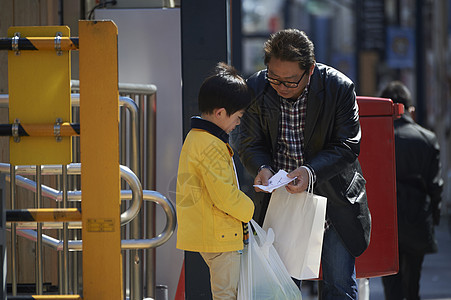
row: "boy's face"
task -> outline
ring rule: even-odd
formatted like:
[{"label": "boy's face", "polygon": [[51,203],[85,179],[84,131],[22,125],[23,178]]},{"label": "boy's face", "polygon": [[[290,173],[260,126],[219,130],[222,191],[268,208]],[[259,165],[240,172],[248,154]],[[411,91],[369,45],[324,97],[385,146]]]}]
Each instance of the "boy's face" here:
[{"label": "boy's face", "polygon": [[234,130],[236,126],[240,124],[241,117],[243,116],[244,112],[244,110],[240,110],[229,116],[228,117],[226,110],[222,108],[218,116],[216,125],[217,125],[222,129],[228,134],[229,134]]}]

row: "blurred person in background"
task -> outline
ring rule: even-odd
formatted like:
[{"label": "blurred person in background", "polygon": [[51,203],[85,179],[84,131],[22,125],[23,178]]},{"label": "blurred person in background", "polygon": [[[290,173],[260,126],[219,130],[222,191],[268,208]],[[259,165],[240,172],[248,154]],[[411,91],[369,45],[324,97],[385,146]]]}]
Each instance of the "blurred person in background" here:
[{"label": "blurred person in background", "polygon": [[438,250],[434,232],[434,226],[438,225],[440,220],[440,207],[442,198],[443,180],[441,176],[440,151],[438,141],[435,134],[415,123],[411,115],[414,111],[410,91],[401,81],[392,81],[383,90],[381,97],[390,99],[395,103],[402,103],[405,108],[405,113],[398,119],[394,121],[396,172],[399,262],[399,271],[396,275],[386,276],[382,278],[386,300],[406,299],[411,300],[420,299],[419,292],[419,285],[424,255],[428,253],[434,253]]}]

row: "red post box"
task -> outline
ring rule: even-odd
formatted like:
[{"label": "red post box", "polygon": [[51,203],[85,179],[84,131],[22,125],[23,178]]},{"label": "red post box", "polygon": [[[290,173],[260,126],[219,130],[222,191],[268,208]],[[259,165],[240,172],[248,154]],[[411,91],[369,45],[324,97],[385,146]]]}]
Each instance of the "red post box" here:
[{"label": "red post box", "polygon": [[368,201],[372,222],[371,237],[369,247],[361,256],[356,259],[356,274],[358,278],[365,278],[383,276],[398,273],[398,243],[397,220],[396,182],[394,133],[393,120],[403,114],[404,108],[401,104],[395,104],[389,99],[357,96],[362,133],[359,160],[362,167],[364,177],[367,181],[366,185]]}]

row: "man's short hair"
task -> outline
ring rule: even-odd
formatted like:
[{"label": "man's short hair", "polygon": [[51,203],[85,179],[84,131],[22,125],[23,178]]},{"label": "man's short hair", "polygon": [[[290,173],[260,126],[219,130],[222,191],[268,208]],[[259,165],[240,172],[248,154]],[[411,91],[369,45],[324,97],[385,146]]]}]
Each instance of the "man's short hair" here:
[{"label": "man's short hair", "polygon": [[293,61],[298,63],[301,70],[308,70],[315,62],[314,47],[313,43],[304,32],[297,29],[286,29],[277,32],[271,35],[264,45],[264,55],[265,53],[264,62],[266,66],[273,57],[285,61]]},{"label": "man's short hair", "polygon": [[238,75],[237,70],[233,67],[222,62],[221,62],[216,65],[214,74],[205,79],[200,88],[198,98],[198,106],[201,113],[209,114],[213,113],[213,110],[219,108],[224,108],[229,116],[248,107],[252,100],[252,92],[242,77]]},{"label": "man's short hair", "polygon": [[404,105],[406,109],[412,106],[413,106],[412,100],[411,98],[411,94],[408,88],[400,81],[392,81],[386,86],[382,92],[380,97],[384,98],[388,98],[390,99],[395,103],[400,103]]}]

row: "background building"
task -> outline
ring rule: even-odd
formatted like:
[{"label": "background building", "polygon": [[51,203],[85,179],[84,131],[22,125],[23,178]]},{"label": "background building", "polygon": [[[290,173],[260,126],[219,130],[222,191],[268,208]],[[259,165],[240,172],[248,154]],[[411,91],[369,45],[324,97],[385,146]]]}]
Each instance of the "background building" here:
[{"label": "background building", "polygon": [[451,202],[451,132],[450,72],[449,68],[451,51],[449,47],[451,34],[450,1],[396,0],[364,0],[360,1],[338,0],[295,0],[291,1],[277,0],[242,0],[242,54],[241,69],[244,74],[249,74],[262,67],[262,45],[270,33],[282,28],[298,28],[305,31],[314,42],[317,61],[332,65],[346,74],[356,83],[357,94],[363,96],[378,96],[387,82],[394,80],[402,80],[412,92],[416,110],[416,119],[422,125],[437,133],[441,147],[443,174],[445,179],[444,202],[443,212],[449,212]]}]

